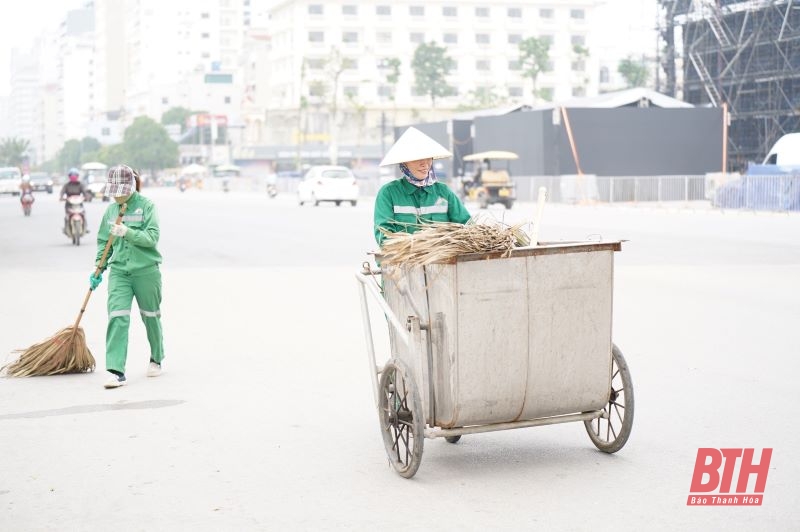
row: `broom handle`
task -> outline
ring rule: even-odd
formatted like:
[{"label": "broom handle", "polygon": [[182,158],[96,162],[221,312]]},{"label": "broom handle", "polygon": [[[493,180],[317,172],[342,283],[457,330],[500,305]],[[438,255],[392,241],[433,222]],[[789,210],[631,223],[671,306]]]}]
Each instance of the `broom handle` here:
[{"label": "broom handle", "polygon": [[[96,276],[101,273],[114,239],[114,235],[110,234],[102,255],[94,274]],[[73,327],[73,334],[75,334],[84,313],[93,290],[88,290],[79,313]],[[116,219],[115,224],[120,224],[127,208],[127,203],[123,203],[118,216]]]}]

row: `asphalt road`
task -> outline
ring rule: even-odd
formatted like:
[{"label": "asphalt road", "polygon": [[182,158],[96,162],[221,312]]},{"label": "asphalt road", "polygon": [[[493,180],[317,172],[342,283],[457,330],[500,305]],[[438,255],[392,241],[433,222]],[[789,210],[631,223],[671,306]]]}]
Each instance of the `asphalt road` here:
[{"label": "asphalt road", "polygon": [[[104,390],[105,282],[93,295],[82,324],[99,369],[91,374],[0,381],[0,530],[727,530],[798,530],[800,429],[789,413],[800,393],[797,385],[800,311],[800,215],[711,211],[703,206],[546,206],[540,240],[627,239],[615,263],[614,340],[628,359],[636,391],[636,420],[627,446],[613,456],[597,451],[579,423],[466,436],[457,445],[427,439],[419,473],[410,481],[400,478],[388,468],[374,408],[354,273],[373,249],[371,198],[364,198],[357,207],[300,207],[286,194],[271,200],[259,193],[156,189],[146,191],[158,204],[161,221],[164,287],[165,373],[157,379],[146,379],[147,346],[142,323],[132,319],[127,387]],[[13,360],[12,350],[27,347],[75,321],[96,251],[91,239],[76,248],[59,232],[63,207],[54,196],[38,194],[31,218],[23,217],[16,198],[0,198],[0,362]],[[762,507],[687,507],[686,502],[698,447],[774,448]],[[533,218],[533,204],[520,203],[510,211],[490,209],[490,215],[512,222]],[[106,204],[87,204],[92,238]],[[375,335],[386,357],[385,330]]]}]

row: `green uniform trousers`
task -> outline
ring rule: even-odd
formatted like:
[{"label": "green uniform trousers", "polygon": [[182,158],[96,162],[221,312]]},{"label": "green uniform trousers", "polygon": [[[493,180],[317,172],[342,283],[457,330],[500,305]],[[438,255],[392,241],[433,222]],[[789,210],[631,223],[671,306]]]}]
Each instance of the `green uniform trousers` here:
[{"label": "green uniform trousers", "polygon": [[107,305],[109,318],[106,337],[106,369],[124,373],[127,355],[129,330],[132,301],[135,296],[146,331],[151,351],[151,359],[160,364],[164,357],[160,307],[162,296],[161,274],[157,264],[134,272],[111,269],[108,288],[108,301]]}]

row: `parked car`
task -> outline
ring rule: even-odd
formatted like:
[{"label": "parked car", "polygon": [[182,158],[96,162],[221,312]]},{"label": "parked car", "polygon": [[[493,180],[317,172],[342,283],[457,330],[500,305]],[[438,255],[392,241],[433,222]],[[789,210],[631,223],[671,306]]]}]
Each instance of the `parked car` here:
[{"label": "parked car", "polygon": [[22,175],[20,169],[16,167],[2,167],[0,170],[0,194],[7,193],[14,195],[19,195]]},{"label": "parked car", "polygon": [[50,175],[44,172],[32,172],[30,175],[30,182],[32,187],[34,191],[45,191],[50,195],[53,191],[54,183]]},{"label": "parked car", "polygon": [[338,206],[343,202],[348,202],[355,207],[357,203],[359,192],[359,185],[353,173],[349,168],[343,166],[319,165],[308,169],[302,181],[297,185],[298,203],[302,205],[307,202],[312,202],[316,206],[322,201],[333,202]]}]

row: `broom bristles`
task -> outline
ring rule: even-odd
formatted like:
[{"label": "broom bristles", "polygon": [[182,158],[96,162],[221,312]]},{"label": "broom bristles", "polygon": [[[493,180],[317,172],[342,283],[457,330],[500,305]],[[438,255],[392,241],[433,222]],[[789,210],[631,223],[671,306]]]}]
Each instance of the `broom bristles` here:
[{"label": "broom bristles", "polygon": [[0,368],[0,373],[5,372],[6,376],[15,377],[42,376],[73,373],[82,373],[94,371],[95,365],[95,360],[87,346],[83,329],[70,326],[59,331],[49,338],[24,350],[16,350],[20,355],[17,360]]}]

